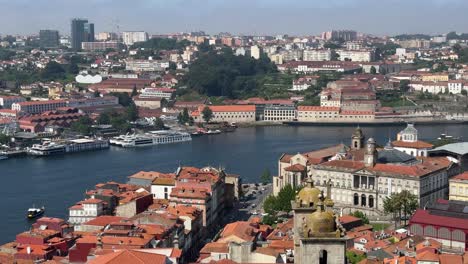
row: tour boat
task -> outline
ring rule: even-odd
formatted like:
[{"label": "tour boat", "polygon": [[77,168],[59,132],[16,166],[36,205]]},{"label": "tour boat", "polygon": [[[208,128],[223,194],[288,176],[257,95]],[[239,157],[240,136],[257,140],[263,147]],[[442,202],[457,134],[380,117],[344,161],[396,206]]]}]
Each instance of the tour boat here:
[{"label": "tour boat", "polygon": [[45,211],[45,207],[44,206],[40,208],[37,208],[33,207],[28,209],[27,214],[27,218],[32,219],[33,219],[42,215],[43,215]]}]

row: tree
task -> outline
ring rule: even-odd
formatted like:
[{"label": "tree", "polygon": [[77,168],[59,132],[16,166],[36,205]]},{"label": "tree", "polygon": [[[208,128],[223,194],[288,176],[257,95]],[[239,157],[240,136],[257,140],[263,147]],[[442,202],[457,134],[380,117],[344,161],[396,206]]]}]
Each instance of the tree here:
[{"label": "tree", "polygon": [[367,216],[361,211],[356,211],[352,213],[353,216],[361,219],[364,225],[365,224],[369,224],[369,220]]},{"label": "tree", "polygon": [[202,117],[205,121],[206,122],[208,123],[213,117],[213,113],[210,107],[206,106],[205,106],[202,111]]},{"label": "tree", "polygon": [[376,74],[377,72],[376,68],[373,66],[370,68],[370,73],[372,74]]},{"label": "tree", "polygon": [[78,74],[79,72],[79,68],[77,64],[75,63],[71,63],[68,68],[68,73],[73,74]]},{"label": "tree", "polygon": [[88,135],[91,133],[92,129],[92,127],[91,127],[93,123],[92,119],[87,116],[83,116],[85,117],[80,117],[77,121],[71,124],[71,130],[79,133],[84,135]]},{"label": "tree", "polygon": [[105,112],[104,112],[100,114],[97,120],[97,123],[100,124],[110,124],[111,120],[111,117],[109,113]]},{"label": "tree", "polygon": [[291,205],[291,201],[294,200],[297,192],[300,191],[301,187],[294,188],[289,184],[284,187],[280,191],[277,196],[269,195],[265,200],[263,204],[263,208],[265,212],[271,215],[276,215],[277,212],[281,211],[285,212],[289,212],[292,210]]},{"label": "tree", "polygon": [[401,206],[400,209],[403,213],[404,217],[405,225],[409,215],[413,214],[413,213],[418,207],[418,200],[416,196],[414,194],[407,190],[403,190],[402,192],[398,194],[398,198],[400,201]]},{"label": "tree", "polygon": [[162,98],[160,102],[162,108],[163,107],[167,107],[168,103],[169,103],[167,99],[166,98]]},{"label": "tree", "polygon": [[397,203],[396,199],[393,195],[389,197],[387,197],[385,198],[383,202],[384,202],[384,212],[387,214],[392,214],[395,226],[395,230],[397,229],[397,225],[396,216],[399,206]]},{"label": "tree", "polygon": [[119,104],[126,107],[133,103],[132,99],[131,98],[128,93],[122,92],[112,92],[109,94],[118,97]]},{"label": "tree", "polygon": [[64,68],[60,64],[55,61],[50,61],[46,66],[41,73],[41,78],[42,78],[46,80],[51,80],[64,79],[66,76],[66,72]]},{"label": "tree", "polygon": [[462,90],[461,93],[462,95],[467,96],[468,93],[467,90]]},{"label": "tree", "polygon": [[6,145],[10,143],[11,139],[11,137],[5,134],[0,133],[0,144],[2,144]]},{"label": "tree", "polygon": [[271,174],[269,170],[270,169],[265,169],[262,174],[261,176],[261,180],[264,185],[269,184],[267,183],[271,182]]},{"label": "tree", "polygon": [[399,84],[399,88],[401,92],[407,92],[409,89],[409,85],[410,81],[408,80],[401,80]]},{"label": "tree", "polygon": [[136,121],[138,118],[138,110],[135,104],[132,103],[127,107],[126,112],[127,119],[131,121]]},{"label": "tree", "polygon": [[134,97],[138,95],[137,89],[135,84],[134,86],[131,94],[131,97]]},{"label": "tree", "polygon": [[155,129],[160,130],[161,130],[165,129],[165,125],[161,118],[157,117],[154,123],[154,125]]}]

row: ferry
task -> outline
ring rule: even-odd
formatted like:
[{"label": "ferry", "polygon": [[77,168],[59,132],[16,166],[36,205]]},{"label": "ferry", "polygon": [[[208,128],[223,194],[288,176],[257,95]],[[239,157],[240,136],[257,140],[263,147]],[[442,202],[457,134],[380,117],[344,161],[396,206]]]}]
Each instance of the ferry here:
[{"label": "ferry", "polygon": [[66,153],[66,145],[47,141],[41,144],[35,144],[30,148],[28,150],[28,154],[36,156],[46,156],[53,155],[62,154]]},{"label": "ferry", "polygon": [[33,207],[28,209],[27,214],[27,218],[32,219],[33,219],[42,215],[43,215],[45,211],[45,207],[44,206],[40,208],[37,208]]},{"label": "ferry", "polygon": [[74,139],[62,142],[62,143],[46,141],[41,144],[35,144],[28,150],[28,154],[35,156],[46,156],[60,154],[71,153],[92,150],[102,149],[109,148],[109,140],[99,139],[82,138],[80,139]]},{"label": "ferry", "polygon": [[141,147],[154,145],[175,143],[182,142],[191,141],[192,139],[190,134],[185,132],[181,132],[169,131],[162,130],[160,131],[151,131],[143,134],[125,135],[121,135],[110,140],[110,144],[120,146],[126,148],[137,147]]}]

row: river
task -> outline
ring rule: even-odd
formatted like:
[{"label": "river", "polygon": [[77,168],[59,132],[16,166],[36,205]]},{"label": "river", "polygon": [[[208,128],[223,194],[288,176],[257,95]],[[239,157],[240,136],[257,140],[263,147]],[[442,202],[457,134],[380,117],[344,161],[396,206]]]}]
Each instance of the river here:
[{"label": "river", "polygon": [[[25,217],[27,208],[33,205],[46,207],[46,216],[67,218],[68,207],[84,198],[84,192],[100,182],[112,181],[125,182],[128,176],[139,171],[149,171],[174,172],[179,165],[201,167],[205,166],[224,167],[228,173],[240,174],[244,182],[258,181],[263,170],[268,167],[273,175],[277,173],[277,160],[282,153],[293,153],[309,151],[342,142],[350,145],[350,137],[355,127],[323,126],[307,126],[299,127],[277,126],[259,127],[239,128],[236,132],[195,138],[191,142],[134,149],[124,149],[113,147],[105,150],[42,158],[16,158],[0,161],[0,177],[4,180],[0,210],[3,216],[0,220],[0,243],[13,241],[18,233],[29,229],[31,224]],[[441,133],[468,138],[468,125],[418,125],[419,139],[430,140],[438,137]],[[390,136],[394,139],[396,135],[405,126],[383,126],[381,127],[362,127],[364,133],[367,137],[374,136],[380,145],[384,145]]]}]

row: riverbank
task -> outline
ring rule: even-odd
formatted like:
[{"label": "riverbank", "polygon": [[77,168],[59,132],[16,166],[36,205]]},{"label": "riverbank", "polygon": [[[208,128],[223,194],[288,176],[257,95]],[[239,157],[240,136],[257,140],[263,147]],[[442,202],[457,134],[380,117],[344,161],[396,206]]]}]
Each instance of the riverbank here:
[{"label": "riverbank", "polygon": [[284,125],[293,126],[332,126],[330,127],[337,126],[349,126],[353,127],[360,126],[399,126],[404,125],[408,123],[412,123],[418,125],[463,125],[468,124],[468,121],[452,120],[440,120],[424,121],[426,120],[421,121],[413,120],[414,121],[406,120],[392,121],[390,122],[381,120],[383,121],[363,122],[348,122],[350,123],[342,122],[335,122],[331,121],[327,122],[303,122],[295,121],[283,122]]}]

